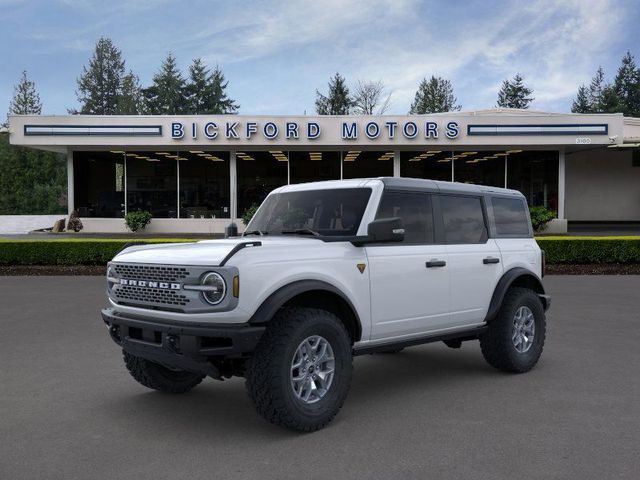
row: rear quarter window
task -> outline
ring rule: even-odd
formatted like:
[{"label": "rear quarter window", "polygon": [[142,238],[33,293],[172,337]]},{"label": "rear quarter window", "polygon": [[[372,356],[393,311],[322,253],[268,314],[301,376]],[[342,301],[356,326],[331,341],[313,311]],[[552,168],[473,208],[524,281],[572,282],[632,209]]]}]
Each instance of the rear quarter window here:
[{"label": "rear quarter window", "polygon": [[508,198],[492,197],[491,201],[493,209],[496,232],[497,236],[520,237],[529,237],[530,233],[529,220],[526,211],[525,202],[519,198]]},{"label": "rear quarter window", "polygon": [[476,197],[449,195],[444,195],[440,197],[440,202],[445,232],[445,239],[447,244],[467,244],[482,243],[486,242],[487,236],[487,231],[484,219],[482,204],[480,198]]}]

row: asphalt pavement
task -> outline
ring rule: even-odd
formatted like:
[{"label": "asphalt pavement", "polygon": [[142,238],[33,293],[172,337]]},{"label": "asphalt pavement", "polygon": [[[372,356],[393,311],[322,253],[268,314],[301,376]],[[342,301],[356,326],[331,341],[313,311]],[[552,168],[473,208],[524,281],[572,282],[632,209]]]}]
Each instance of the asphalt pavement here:
[{"label": "asphalt pavement", "polygon": [[513,375],[495,371],[483,361],[477,342],[465,343],[459,351],[437,344],[410,348],[397,355],[373,355],[356,358],[352,389],[340,414],[328,428],[305,436],[277,428],[259,418],[246,395],[242,378],[223,382],[208,380],[187,395],[175,396],[149,391],[135,382],[125,370],[119,350],[109,338],[98,311],[106,303],[102,277],[0,277],[0,479],[8,479],[264,479],[508,479],[636,479],[640,477],[640,276],[549,276],[544,281],[553,298],[545,350],[538,366],[529,374]]}]

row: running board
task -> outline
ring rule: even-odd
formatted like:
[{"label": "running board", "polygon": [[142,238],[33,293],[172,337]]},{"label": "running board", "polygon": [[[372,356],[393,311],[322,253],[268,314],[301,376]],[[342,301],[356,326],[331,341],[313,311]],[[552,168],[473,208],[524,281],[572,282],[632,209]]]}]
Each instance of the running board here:
[{"label": "running board", "polygon": [[354,348],[353,355],[356,356],[407,347],[441,341],[458,340],[462,341],[477,340],[481,334],[487,330],[487,326],[483,325],[472,329],[458,331],[450,333],[440,334],[433,335],[388,343],[372,345],[365,345],[358,348]]}]

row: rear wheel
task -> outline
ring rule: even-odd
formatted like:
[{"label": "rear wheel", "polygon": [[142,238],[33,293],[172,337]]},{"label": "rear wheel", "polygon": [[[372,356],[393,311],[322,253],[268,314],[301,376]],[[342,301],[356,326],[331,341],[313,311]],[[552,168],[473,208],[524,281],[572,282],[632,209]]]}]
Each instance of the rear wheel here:
[{"label": "rear wheel", "polygon": [[308,432],[322,428],[333,419],[343,404],[349,389],[352,370],[352,350],[349,336],[342,322],[334,314],[319,309],[294,307],[281,309],[271,321],[255,352],[248,368],[246,384],[248,393],[260,415],[270,422],[294,430]]},{"label": "rear wheel", "polygon": [[499,370],[510,372],[521,373],[531,370],[539,360],[543,350],[546,333],[546,324],[545,313],[541,302],[536,293],[526,288],[511,288],[506,294],[498,315],[489,323],[487,332],[480,337],[481,352],[488,363]]},{"label": "rear wheel", "polygon": [[132,377],[139,383],[145,387],[167,393],[185,393],[201,383],[204,375],[194,373],[176,369],[169,368],[123,351],[124,360],[127,368]]}]

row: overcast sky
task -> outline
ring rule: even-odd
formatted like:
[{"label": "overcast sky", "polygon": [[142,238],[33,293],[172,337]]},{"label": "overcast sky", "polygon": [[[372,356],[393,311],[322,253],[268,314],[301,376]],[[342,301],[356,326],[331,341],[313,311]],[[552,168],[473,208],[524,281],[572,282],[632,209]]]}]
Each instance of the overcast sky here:
[{"label": "overcast sky", "polygon": [[202,57],[209,65],[220,64],[229,81],[229,94],[241,104],[241,114],[313,114],[316,88],[325,91],[329,76],[338,70],[352,84],[359,80],[382,80],[392,93],[391,113],[406,114],[421,78],[435,74],[450,79],[463,109],[494,107],[501,80],[520,72],[535,92],[534,110],[568,111],[579,84],[588,82],[599,64],[610,79],[627,49],[640,58],[640,0],[421,1],[406,0],[224,1],[105,0],[0,0],[0,43],[3,47],[0,74],[0,116],[8,107],[13,88],[24,68],[36,83],[43,102],[43,113],[62,114],[76,105],[76,80],[100,36],[109,36],[122,51],[128,68],[138,74],[143,84],[148,84],[168,52],[173,52],[184,72],[193,58]]}]

